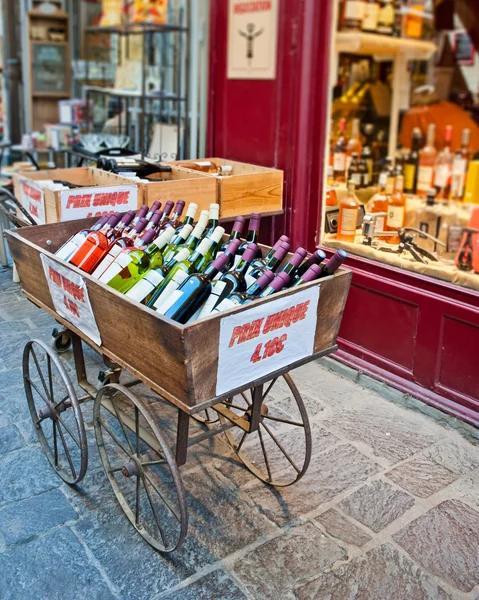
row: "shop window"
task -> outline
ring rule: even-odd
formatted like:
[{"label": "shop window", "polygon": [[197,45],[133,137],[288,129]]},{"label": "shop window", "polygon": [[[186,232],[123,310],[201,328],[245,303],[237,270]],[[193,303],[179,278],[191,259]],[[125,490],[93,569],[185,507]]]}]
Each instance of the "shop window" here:
[{"label": "shop window", "polygon": [[344,248],[350,253],[479,291],[479,8],[476,0],[436,1],[426,0],[342,0],[338,4],[337,29],[332,37],[330,135],[326,195],[324,205],[321,244],[330,248]]}]

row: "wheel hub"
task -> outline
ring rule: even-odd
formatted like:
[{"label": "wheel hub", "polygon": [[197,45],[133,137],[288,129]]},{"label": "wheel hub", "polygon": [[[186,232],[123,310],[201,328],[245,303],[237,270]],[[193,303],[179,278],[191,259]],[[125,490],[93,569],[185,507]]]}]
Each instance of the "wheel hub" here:
[{"label": "wheel hub", "polygon": [[141,468],[139,462],[135,457],[131,457],[130,461],[125,465],[124,465],[122,469],[122,473],[127,479],[133,476],[137,476],[141,473]]},{"label": "wheel hub", "polygon": [[48,405],[46,407],[39,410],[39,416],[43,419],[47,419],[47,418],[51,419],[55,419],[57,415],[56,411],[55,410],[52,406]]}]

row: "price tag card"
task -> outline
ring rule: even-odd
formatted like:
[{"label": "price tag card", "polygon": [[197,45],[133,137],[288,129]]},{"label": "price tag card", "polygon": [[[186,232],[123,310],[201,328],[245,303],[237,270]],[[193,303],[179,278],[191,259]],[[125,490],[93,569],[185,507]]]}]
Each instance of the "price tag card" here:
[{"label": "price tag card", "polygon": [[135,185],[119,185],[121,186],[94,188],[84,188],[60,191],[60,198],[62,221],[66,221],[98,216],[117,211],[124,212],[138,209],[138,187]]},{"label": "price tag card", "polygon": [[26,179],[21,179],[20,184],[21,195],[20,202],[23,207],[33,218],[37,224],[46,224],[45,213],[44,190],[39,186]]},{"label": "price tag card", "polygon": [[320,286],[313,286],[305,290],[250,309],[243,312],[222,318],[220,325],[220,335],[216,392],[218,396],[252,382],[313,354]]},{"label": "price tag card", "polygon": [[82,332],[96,344],[101,346],[101,339],[89,298],[86,283],[82,276],[42,254],[41,256],[42,262],[52,299],[56,312]]}]

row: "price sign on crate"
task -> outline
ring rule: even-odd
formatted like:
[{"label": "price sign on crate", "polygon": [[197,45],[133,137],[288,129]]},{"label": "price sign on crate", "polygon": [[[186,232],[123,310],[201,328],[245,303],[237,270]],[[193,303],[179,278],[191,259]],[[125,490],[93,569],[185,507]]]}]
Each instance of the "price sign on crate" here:
[{"label": "price sign on crate", "polygon": [[43,254],[41,256],[43,266],[54,306],[57,313],[81,331],[97,345],[101,345],[101,339],[89,298],[86,283],[82,276],[61,265]]},{"label": "price sign on crate", "polygon": [[33,218],[37,224],[45,224],[46,221],[45,216],[44,192],[42,188],[28,180],[24,179],[20,181],[20,195],[21,193],[20,202],[23,207]]},{"label": "price sign on crate", "polygon": [[136,210],[138,207],[138,187],[135,185],[121,185],[119,186],[92,188],[85,188],[70,190],[65,190],[60,193],[60,198],[62,221],[75,220],[90,217],[101,216],[108,213],[119,212],[125,212],[129,210]]},{"label": "price sign on crate", "polygon": [[319,286],[313,286],[301,292],[281,298],[221,319],[216,394],[220,395],[254,381],[285,367],[313,353],[319,295],[320,291]]}]

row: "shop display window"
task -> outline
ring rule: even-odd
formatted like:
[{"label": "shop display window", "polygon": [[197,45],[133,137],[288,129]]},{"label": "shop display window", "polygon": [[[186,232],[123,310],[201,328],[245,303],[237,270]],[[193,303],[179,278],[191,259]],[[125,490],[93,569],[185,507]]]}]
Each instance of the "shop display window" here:
[{"label": "shop display window", "polygon": [[342,248],[353,254],[479,291],[479,14],[475,0],[435,3],[431,0],[340,0],[337,9],[337,27],[332,36],[330,126],[326,195],[324,203],[321,244],[331,249]]}]

